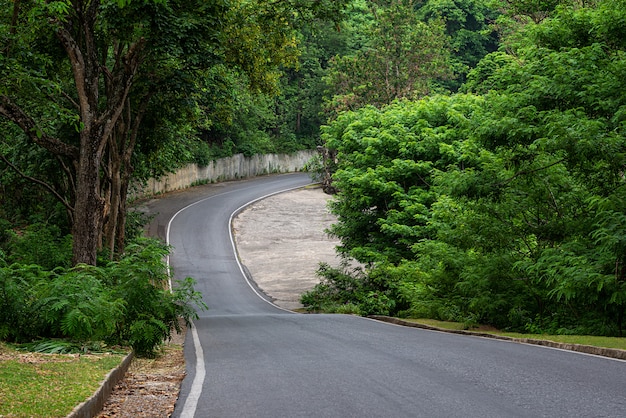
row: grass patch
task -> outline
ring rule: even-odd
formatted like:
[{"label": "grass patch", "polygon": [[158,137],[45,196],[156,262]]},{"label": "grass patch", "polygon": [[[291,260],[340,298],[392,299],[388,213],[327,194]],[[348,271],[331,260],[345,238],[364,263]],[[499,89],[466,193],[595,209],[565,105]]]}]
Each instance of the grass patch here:
[{"label": "grass patch", "polygon": [[7,345],[0,342],[0,416],[9,418],[32,417],[65,417],[79,404],[83,402],[97,390],[107,374],[121,363],[125,355],[117,354],[82,355],[72,354],[43,354],[18,351]]},{"label": "grass patch", "polygon": [[619,349],[626,350],[626,338],[596,336],[570,335],[525,334],[521,333],[504,332],[487,327],[468,328],[466,324],[455,322],[451,322],[428,319],[410,319],[402,318],[403,321],[422,324],[444,329],[455,330],[465,330],[523,339],[530,339],[545,340],[563,343],[584,345],[607,348]]},{"label": "grass patch", "polygon": [[600,347],[626,350],[626,338],[595,336],[560,335],[528,334],[501,332],[496,332],[499,335],[507,336],[515,338],[521,338],[546,340],[564,343],[576,344]]}]

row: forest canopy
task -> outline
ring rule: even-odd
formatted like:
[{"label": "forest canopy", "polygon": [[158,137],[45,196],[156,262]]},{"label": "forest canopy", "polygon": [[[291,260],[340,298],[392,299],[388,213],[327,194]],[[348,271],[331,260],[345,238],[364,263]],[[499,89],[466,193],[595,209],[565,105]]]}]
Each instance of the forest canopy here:
[{"label": "forest canopy", "polygon": [[442,319],[485,324],[520,331],[622,335],[626,300],[626,66],[625,43],[626,3],[622,0],[605,0],[583,5],[565,2],[530,18],[519,13],[501,17],[498,23],[509,28],[500,48],[481,59],[456,94],[432,95],[416,101],[402,99],[386,106],[369,106],[341,114],[322,131],[327,148],[335,150],[337,167],[332,184],[340,191],[330,206],[339,219],[329,232],[341,239],[340,252],[364,267],[358,270],[322,268],[323,282],[302,298],[309,308]]}]

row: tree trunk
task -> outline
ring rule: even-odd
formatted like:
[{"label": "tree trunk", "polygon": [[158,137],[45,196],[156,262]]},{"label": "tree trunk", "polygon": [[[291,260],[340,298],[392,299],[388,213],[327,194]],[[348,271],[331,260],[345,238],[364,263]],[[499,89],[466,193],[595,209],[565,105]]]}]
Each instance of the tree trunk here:
[{"label": "tree trunk", "polygon": [[101,133],[97,132],[84,131],[81,135],[81,147],[77,170],[76,199],[74,214],[74,222],[72,226],[72,233],[74,242],[73,249],[73,257],[72,261],[74,265],[82,263],[92,265],[96,264],[98,250],[101,244],[101,238],[104,204],[104,200],[100,195],[100,168],[101,158],[99,150],[99,140]]},{"label": "tree trunk", "polygon": [[106,247],[110,253],[110,258],[113,259],[116,248],[116,238],[119,228],[123,228],[123,225],[118,225],[121,200],[121,178],[119,157],[116,152],[111,152],[110,179],[110,190],[109,211],[105,228],[105,239]]},{"label": "tree trunk", "polygon": [[332,175],[336,172],[337,158],[337,150],[324,147],[318,145],[317,149],[320,154],[322,158],[323,169],[322,178],[322,188],[326,194],[333,195],[339,192],[333,184]]},{"label": "tree trunk", "polygon": [[[139,67],[145,39],[141,38],[124,48],[116,49],[114,62],[112,70],[98,60],[99,52],[95,31],[100,2],[96,0],[91,2],[84,8],[76,9],[78,27],[83,28],[73,36],[76,27],[70,23],[61,24],[56,33],[65,49],[72,67],[77,94],[80,120],[83,125],[81,133],[80,155],[77,165],[76,198],[74,223],[72,227],[73,241],[73,263],[96,264],[97,254],[102,245],[104,234],[107,239],[107,245],[114,250],[115,237],[119,228],[117,224],[120,193],[120,173],[124,152],[124,144],[118,147],[115,129],[126,106],[134,75]],[[101,166],[107,145],[113,162],[117,162],[117,166],[111,168],[108,173],[110,189],[108,199],[103,198],[100,175],[108,168]],[[105,210],[114,212],[108,212],[108,229],[104,232]]]},{"label": "tree trunk", "polygon": [[153,94],[149,91],[140,101],[134,113],[132,108],[130,99],[126,100],[125,108],[109,141],[110,167],[108,180],[110,184],[110,209],[106,227],[106,243],[111,252],[112,258],[115,252],[120,253],[124,251],[126,235],[127,202],[128,190],[134,169],[132,165],[132,157],[139,132],[139,128]]}]

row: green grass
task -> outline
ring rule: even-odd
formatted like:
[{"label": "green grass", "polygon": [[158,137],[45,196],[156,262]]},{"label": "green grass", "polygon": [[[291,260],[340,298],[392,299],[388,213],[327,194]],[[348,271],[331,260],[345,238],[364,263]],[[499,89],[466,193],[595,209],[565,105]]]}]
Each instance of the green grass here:
[{"label": "green grass", "polygon": [[576,344],[600,347],[626,350],[626,338],[597,336],[559,335],[527,334],[503,332],[499,332],[496,334],[516,338],[523,338],[532,339],[547,340],[564,343]]},{"label": "green grass", "polygon": [[422,324],[445,329],[456,330],[466,330],[492,334],[516,338],[534,339],[541,340],[546,340],[563,343],[586,345],[600,347],[626,350],[626,338],[576,335],[557,335],[535,334],[528,334],[505,332],[491,329],[473,328],[468,328],[464,323],[440,321],[429,319],[403,319],[404,321]]},{"label": "green grass", "polygon": [[121,363],[124,356],[119,354],[83,355],[52,355],[21,352],[0,342],[0,417],[14,418],[27,417],[65,417],[79,404],[86,400],[97,390],[107,374]]}]

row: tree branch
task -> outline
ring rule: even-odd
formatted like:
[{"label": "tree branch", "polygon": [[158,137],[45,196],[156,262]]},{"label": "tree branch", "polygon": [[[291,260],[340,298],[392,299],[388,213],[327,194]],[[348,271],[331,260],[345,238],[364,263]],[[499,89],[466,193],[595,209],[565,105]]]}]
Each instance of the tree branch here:
[{"label": "tree branch", "polygon": [[141,38],[131,45],[126,53],[122,58],[122,65],[118,65],[113,70],[113,78],[109,81],[113,84],[112,95],[107,104],[107,110],[98,118],[97,123],[102,123],[104,128],[103,133],[103,138],[99,150],[101,152],[105,145],[125,106],[126,100],[132,86],[134,77],[141,62],[141,55],[145,42],[145,38]]},{"label": "tree branch", "polygon": [[79,102],[79,107],[81,115],[81,120],[86,126],[90,125],[92,112],[96,111],[96,109],[91,109],[87,89],[86,71],[84,58],[79,46],[66,28],[59,27],[57,31],[57,36],[66,51],[71,64]]},{"label": "tree branch", "polygon": [[67,99],[79,112],[80,110],[80,106],[69,94],[64,91],[61,91],[61,95]]},{"label": "tree branch", "polygon": [[8,166],[13,170],[19,175],[24,178],[41,186],[47,190],[55,196],[66,208],[70,213],[74,213],[74,208],[55,190],[52,186],[45,182],[36,178],[29,176],[24,173],[7,159],[4,155],[0,155],[0,159]]},{"label": "tree branch", "polygon": [[151,92],[145,95],[141,101],[134,120],[131,126],[131,132],[129,142],[123,151],[124,152],[124,156],[123,160],[127,163],[130,162],[135,145],[139,130],[140,125],[143,118],[147,110],[149,103],[151,99],[155,93]]},{"label": "tree branch", "polygon": [[16,104],[6,96],[0,95],[0,114],[20,127],[25,134],[34,142],[54,154],[68,157],[73,159],[77,159],[79,154],[79,149],[48,135],[39,128],[34,120],[29,116]]},{"label": "tree branch", "polygon": [[561,159],[556,161],[546,166],[531,170],[522,170],[516,173],[511,177],[507,179],[495,184],[495,186],[501,186],[511,182],[512,181],[518,177],[523,175],[532,174],[537,172],[542,171],[551,167],[559,164],[567,160],[563,158]]}]

